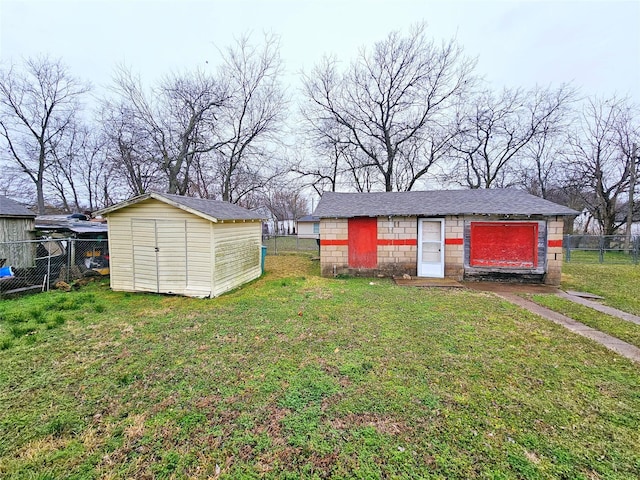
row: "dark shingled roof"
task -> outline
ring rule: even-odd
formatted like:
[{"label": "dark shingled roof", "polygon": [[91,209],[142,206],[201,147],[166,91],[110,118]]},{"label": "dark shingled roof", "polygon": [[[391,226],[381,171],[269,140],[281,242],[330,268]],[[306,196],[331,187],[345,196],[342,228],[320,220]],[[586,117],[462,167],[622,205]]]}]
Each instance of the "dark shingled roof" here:
[{"label": "dark shingled roof", "polygon": [[322,197],[313,215],[324,218],[347,218],[363,216],[431,216],[454,215],[499,215],[530,216],[534,215],[551,216],[571,216],[580,213],[566,207],[516,189],[476,189],[472,190],[451,190],[367,193],[347,193],[325,192]]},{"label": "dark shingled roof", "polygon": [[0,217],[32,218],[36,218],[36,215],[24,206],[21,204],[4,196],[0,195]]},{"label": "dark shingled roof", "polygon": [[159,194],[162,196],[170,199],[182,205],[220,220],[259,220],[262,218],[255,213],[237,205],[225,201],[197,198],[167,194]]},{"label": "dark shingled roof", "polygon": [[262,218],[257,214],[237,205],[218,200],[196,198],[170,194],[160,193],[148,193],[128,200],[104,209],[96,213],[107,214],[122,208],[139,203],[150,198],[153,198],[178,207],[179,208],[184,207],[185,210],[201,214],[209,218],[217,220],[261,220]]},{"label": "dark shingled roof", "polygon": [[319,217],[312,215],[306,215],[304,216],[299,218],[298,221],[299,222],[317,222],[321,219]]}]

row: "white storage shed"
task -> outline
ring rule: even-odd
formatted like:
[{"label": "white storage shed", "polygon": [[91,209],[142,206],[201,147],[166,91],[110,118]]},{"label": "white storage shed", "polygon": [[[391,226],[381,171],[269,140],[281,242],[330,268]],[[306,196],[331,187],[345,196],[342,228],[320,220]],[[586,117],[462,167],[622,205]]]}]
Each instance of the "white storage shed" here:
[{"label": "white storage shed", "polygon": [[261,276],[261,245],[262,221],[256,214],[239,206],[221,201],[158,193],[148,193],[109,207],[97,212],[107,218],[109,240],[111,289],[121,291],[166,293],[197,297],[215,297]]}]

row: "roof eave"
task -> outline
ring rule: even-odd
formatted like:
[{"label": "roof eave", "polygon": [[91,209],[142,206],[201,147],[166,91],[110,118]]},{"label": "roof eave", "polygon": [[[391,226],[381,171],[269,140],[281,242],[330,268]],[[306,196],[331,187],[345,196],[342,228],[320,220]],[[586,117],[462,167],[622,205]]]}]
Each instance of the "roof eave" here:
[{"label": "roof eave", "polygon": [[149,199],[151,198],[157,200],[215,223],[219,223],[224,221],[229,222],[257,222],[263,220],[259,218],[253,218],[249,219],[245,218],[235,218],[221,219],[207,214],[199,210],[190,207],[175,201],[167,197],[160,193],[152,192],[137,196],[114,205],[107,207],[96,212],[96,215],[104,216],[126,207],[131,206]]}]

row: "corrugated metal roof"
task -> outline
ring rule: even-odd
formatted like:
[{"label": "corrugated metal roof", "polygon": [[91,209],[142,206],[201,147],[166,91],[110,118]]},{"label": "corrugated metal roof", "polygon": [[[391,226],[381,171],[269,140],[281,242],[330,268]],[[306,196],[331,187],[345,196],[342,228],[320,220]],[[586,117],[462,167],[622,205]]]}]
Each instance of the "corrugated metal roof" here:
[{"label": "corrugated metal roof", "polygon": [[262,218],[257,214],[237,205],[218,200],[196,198],[177,195],[154,192],[138,196],[107,208],[101,210],[95,213],[102,215],[109,214],[115,211],[128,206],[133,205],[152,198],[205,217],[213,221],[252,220],[261,220]]},{"label": "corrugated metal roof", "polygon": [[312,215],[325,218],[347,218],[363,216],[431,216],[454,215],[507,215],[530,216],[534,215],[551,216],[571,216],[580,213],[569,208],[516,189],[476,189],[472,190],[453,190],[363,193],[347,193],[325,192]]},{"label": "corrugated metal roof", "polygon": [[35,218],[36,215],[27,208],[21,204],[7,197],[0,195],[0,217]]}]

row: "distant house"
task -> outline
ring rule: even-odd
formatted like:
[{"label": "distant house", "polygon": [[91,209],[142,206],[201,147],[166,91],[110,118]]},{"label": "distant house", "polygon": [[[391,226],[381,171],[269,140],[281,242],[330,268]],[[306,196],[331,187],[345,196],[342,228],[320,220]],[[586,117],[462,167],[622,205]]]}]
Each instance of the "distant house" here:
[{"label": "distant house", "polygon": [[34,235],[35,219],[36,215],[20,203],[0,195],[0,267],[4,265],[11,266],[15,268],[26,268],[34,265],[35,257],[35,245],[31,243],[25,243],[24,240],[34,240]]},{"label": "distant house", "polygon": [[316,216],[311,215],[307,215],[298,219],[297,224],[297,234],[298,238],[309,238],[320,239],[320,218]]},{"label": "distant house", "polygon": [[262,220],[257,214],[236,205],[220,201],[157,193],[148,193],[96,212],[107,218],[109,241],[111,276],[111,287],[115,290],[139,292],[167,293],[198,297],[214,297],[261,276],[261,250]]},{"label": "distant house", "polygon": [[366,193],[324,193],[313,215],[320,218],[320,257],[322,274],[328,276],[346,273],[356,275],[395,275],[408,274],[421,277],[448,277],[460,280],[478,278],[543,282],[556,285],[560,283],[562,260],[563,219],[567,216],[575,216],[579,212],[518,190],[508,189],[467,190]]}]

